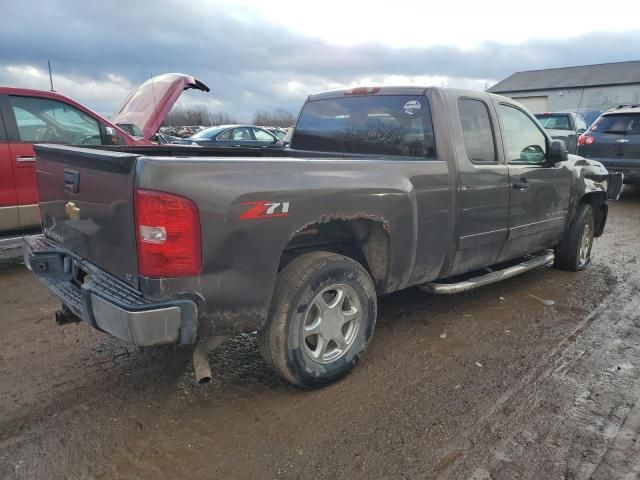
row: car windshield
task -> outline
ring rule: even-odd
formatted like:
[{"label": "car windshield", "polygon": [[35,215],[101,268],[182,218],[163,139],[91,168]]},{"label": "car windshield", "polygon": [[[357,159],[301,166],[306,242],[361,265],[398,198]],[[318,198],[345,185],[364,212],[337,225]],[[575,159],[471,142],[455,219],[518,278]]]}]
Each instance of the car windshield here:
[{"label": "car windshield", "polygon": [[433,130],[429,105],[426,97],[418,95],[363,95],[313,100],[306,103],[301,113],[292,137],[292,148],[305,150],[382,155],[393,155],[431,158],[435,158],[435,148]]},{"label": "car windshield", "polygon": [[567,130],[571,130],[570,114],[535,114],[535,116],[538,120],[542,127],[546,129]]},{"label": "car windshield", "polygon": [[140,128],[136,125],[131,123],[118,123],[117,125],[125,131],[131,135],[135,137],[142,137],[145,135],[144,134]]},{"label": "car windshield", "polygon": [[211,127],[200,131],[189,138],[207,140],[214,138],[225,129],[218,127]]},{"label": "car windshield", "polygon": [[629,113],[631,114],[617,114],[603,115],[591,125],[591,130],[595,132],[617,134],[635,135],[640,133],[640,114]]}]

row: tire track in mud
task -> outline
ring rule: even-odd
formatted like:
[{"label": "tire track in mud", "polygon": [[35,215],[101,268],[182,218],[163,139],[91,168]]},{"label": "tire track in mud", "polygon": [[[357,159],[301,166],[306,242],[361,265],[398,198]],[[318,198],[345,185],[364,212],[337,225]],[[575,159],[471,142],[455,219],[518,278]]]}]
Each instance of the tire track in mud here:
[{"label": "tire track in mud", "polygon": [[[637,340],[640,333],[640,275],[636,275],[612,292],[595,312],[588,316],[574,332],[554,349],[547,361],[522,378],[518,385],[503,394],[492,410],[482,417],[468,436],[476,451],[461,455],[440,477],[445,478],[496,479],[562,478],[569,479],[596,478],[637,478],[640,472],[640,365],[629,364],[628,358],[640,359],[640,346]],[[482,443],[495,446],[488,448],[478,448]]]}]

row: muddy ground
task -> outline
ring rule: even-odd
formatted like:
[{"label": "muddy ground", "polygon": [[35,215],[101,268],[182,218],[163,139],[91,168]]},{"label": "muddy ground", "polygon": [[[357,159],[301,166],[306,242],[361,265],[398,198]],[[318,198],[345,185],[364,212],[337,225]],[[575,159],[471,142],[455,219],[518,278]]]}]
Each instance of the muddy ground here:
[{"label": "muddy ground", "polygon": [[[372,344],[359,367],[343,381],[319,391],[300,391],[276,377],[259,357],[254,335],[236,337],[211,357],[215,379],[210,385],[195,385],[189,350],[170,348],[133,348],[83,325],[55,326],[52,315],[58,304],[22,265],[4,266],[0,274],[0,478],[75,479],[232,479],[284,478],[607,479],[640,477],[640,252],[640,191],[634,190],[612,205],[607,231],[594,245],[594,263],[588,270],[575,274],[543,268],[505,282],[453,297],[435,296],[413,289],[381,298],[379,321]],[[555,301],[553,306],[544,305],[539,299]]]}]

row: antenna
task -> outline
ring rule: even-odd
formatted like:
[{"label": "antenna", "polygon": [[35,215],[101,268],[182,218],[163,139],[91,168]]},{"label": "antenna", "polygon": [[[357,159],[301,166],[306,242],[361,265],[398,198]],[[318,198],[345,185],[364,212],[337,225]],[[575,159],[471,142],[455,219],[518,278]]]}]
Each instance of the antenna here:
[{"label": "antenna", "polygon": [[51,63],[48,59],[48,67],[50,83],[50,90],[51,92],[55,92],[53,84],[52,75]]},{"label": "antenna", "polygon": [[584,93],[587,81],[587,75],[585,74],[582,88],[578,104],[576,114],[580,115],[578,113],[581,107]]}]

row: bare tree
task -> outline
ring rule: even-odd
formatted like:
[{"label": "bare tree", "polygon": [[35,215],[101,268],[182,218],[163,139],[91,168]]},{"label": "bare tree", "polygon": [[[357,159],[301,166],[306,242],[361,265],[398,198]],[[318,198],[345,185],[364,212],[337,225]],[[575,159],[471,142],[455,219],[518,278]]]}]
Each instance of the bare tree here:
[{"label": "bare tree", "polygon": [[278,109],[270,112],[268,111],[259,111],[254,114],[253,119],[253,124],[261,126],[284,127],[291,127],[295,122],[295,116],[290,112]]},{"label": "bare tree", "polygon": [[191,126],[195,125],[208,126],[228,124],[238,123],[232,116],[225,112],[211,112],[204,107],[198,107],[196,108],[175,108],[170,111],[163,123],[166,126]]}]

